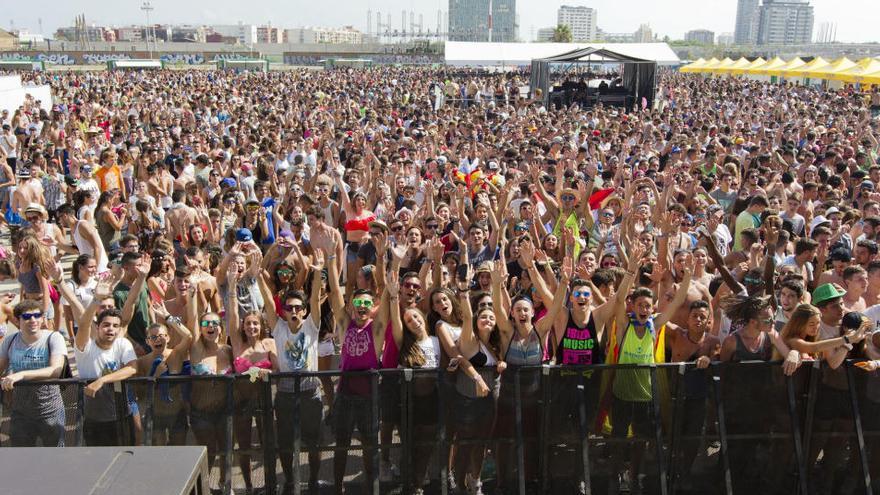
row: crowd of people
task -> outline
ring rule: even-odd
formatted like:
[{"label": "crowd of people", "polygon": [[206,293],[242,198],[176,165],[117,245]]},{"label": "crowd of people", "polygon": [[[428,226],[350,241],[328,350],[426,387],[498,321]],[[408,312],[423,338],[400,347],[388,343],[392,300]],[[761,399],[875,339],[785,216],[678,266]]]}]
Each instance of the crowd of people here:
[{"label": "crowd of people", "polygon": [[[251,375],[234,386],[234,436],[243,483],[252,488],[250,449],[255,440],[261,380],[273,373],[417,369],[412,388],[413,494],[428,482],[432,454],[448,462],[450,484],[462,493],[479,494],[486,456],[494,457],[497,487],[508,494],[517,481],[516,450],[506,440],[515,436],[519,400],[527,483],[538,478],[535,441],[541,407],[551,407],[553,434],[566,439],[590,435],[635,440],[612,444],[608,493],[640,491],[647,443],[655,441],[654,386],[649,369],[628,367],[611,374],[589,374],[589,365],[687,362],[695,373],[716,362],[773,361],[788,375],[814,360],[824,363],[817,425],[827,431],[850,428],[844,360],[857,357],[873,382],[880,355],[880,162],[879,93],[661,72],[654,108],[548,107],[524,92],[525,73],[500,77],[475,71],[384,67],[380,69],[272,72],[195,71],[39,73],[24,76],[53,87],[51,110],[30,99],[13,113],[0,114],[0,230],[11,234],[11,249],[0,252],[0,279],[17,279],[21,291],[0,298],[0,385],[10,401],[9,444],[64,446],[66,418],[59,385],[22,386],[21,382],[71,376],[87,379],[84,436],[87,446],[143,443],[143,387],[131,386],[121,408],[110,384],[135,377]],[[288,490],[293,476],[294,407],[310,465],[309,487],[318,489],[322,445],[350,446],[355,430],[368,455],[389,442],[402,423],[399,378],[384,375],[376,393],[365,374],[278,379],[273,401],[277,446]],[[217,380],[160,383],[153,413],[152,445],[182,445],[190,432],[214,462],[226,441],[226,387]],[[807,459],[824,493],[856,481],[858,451],[844,438],[813,442]],[[735,487],[752,481],[783,492],[784,465],[754,470],[748,449],[730,448]],[[563,369],[549,404],[543,402],[539,376],[517,373],[544,364]],[[364,462],[364,479],[399,477],[390,449],[380,449],[377,463]],[[755,421],[757,391],[731,418],[733,434]],[[693,400],[685,429],[699,436],[708,420],[704,401]],[[349,452],[337,448],[333,464],[334,489],[342,494]],[[450,449],[435,452],[438,423],[445,423]],[[706,398],[705,384],[698,379],[687,397]],[[379,432],[373,431],[371,403],[380,401]],[[571,493],[584,489],[584,480],[569,472]],[[693,463],[698,449],[687,447],[684,462]],[[880,394],[870,394],[872,410],[880,411]],[[75,254],[69,274],[58,262]],[[880,413],[862,419],[876,429]]]}]

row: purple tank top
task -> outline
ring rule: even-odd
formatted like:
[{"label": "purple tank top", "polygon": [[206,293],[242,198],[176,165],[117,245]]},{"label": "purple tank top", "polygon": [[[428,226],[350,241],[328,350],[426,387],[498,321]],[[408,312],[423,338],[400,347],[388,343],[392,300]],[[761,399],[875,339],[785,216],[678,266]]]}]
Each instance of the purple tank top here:
[{"label": "purple tank top", "polygon": [[[372,327],[374,320],[370,320],[364,327],[357,327],[353,321],[348,324],[341,351],[341,357],[340,370],[345,371],[357,371],[379,369],[379,363],[376,353]],[[340,392],[357,395],[370,395],[371,385],[369,376],[355,376],[353,377],[344,377],[339,381]]]}]

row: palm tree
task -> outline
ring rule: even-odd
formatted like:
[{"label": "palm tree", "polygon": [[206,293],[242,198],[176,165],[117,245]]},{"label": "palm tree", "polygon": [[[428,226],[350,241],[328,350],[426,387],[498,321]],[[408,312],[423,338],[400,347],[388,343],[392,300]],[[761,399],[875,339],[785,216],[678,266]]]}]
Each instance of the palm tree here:
[{"label": "palm tree", "polygon": [[570,26],[563,24],[558,24],[554,31],[552,39],[553,42],[566,43],[572,42],[573,39]]}]

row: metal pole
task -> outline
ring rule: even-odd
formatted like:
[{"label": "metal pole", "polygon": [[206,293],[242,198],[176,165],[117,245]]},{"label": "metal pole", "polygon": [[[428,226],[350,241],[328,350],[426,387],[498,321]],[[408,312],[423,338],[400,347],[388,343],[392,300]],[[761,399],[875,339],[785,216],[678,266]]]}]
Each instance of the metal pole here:
[{"label": "metal pole", "polygon": [[225,431],[226,429],[224,464],[223,469],[225,473],[224,485],[222,489],[224,494],[232,494],[232,474],[234,450],[234,429],[233,425],[234,405],[234,396],[233,392],[235,379],[234,376],[225,377],[226,385],[226,418]]},{"label": "metal pole", "polygon": [[678,374],[679,378],[676,381],[673,395],[675,399],[673,403],[672,418],[671,422],[673,430],[670,441],[669,456],[669,472],[671,477],[670,488],[670,494],[675,495],[677,490],[678,480],[676,469],[676,459],[678,456],[679,442],[678,437],[682,431],[682,426],[679,413],[683,405],[684,397],[684,388],[681,383],[686,372],[687,366],[684,362],[678,368]]},{"label": "metal pole", "polygon": [[[300,409],[301,405],[301,378],[298,374],[294,379],[294,400],[293,415],[290,419],[292,422],[293,435],[292,456],[293,463],[292,470],[292,480],[285,480],[286,485],[293,484],[293,495],[300,495],[301,491],[300,484],[300,468],[301,440],[302,428],[300,423],[301,413]],[[288,418],[281,418],[285,422]],[[318,428],[322,427],[319,423]]]},{"label": "metal pole", "polygon": [[76,422],[74,445],[80,448],[84,443],[84,404],[85,400],[84,389],[84,382],[79,380],[76,384],[77,390]]},{"label": "metal pole", "polygon": [[[583,472],[583,478],[585,486],[585,495],[592,495],[590,462],[589,455],[589,426],[587,422],[586,404],[585,395],[587,387],[585,383],[585,377],[582,372],[580,375],[580,382],[577,388],[577,397],[580,433],[581,452]],[[601,370],[595,370],[594,373],[599,373]],[[595,403],[592,407],[598,407]]]},{"label": "metal pole", "polygon": [[515,435],[517,466],[517,471],[518,491],[519,495],[526,495],[525,478],[524,445],[524,435],[522,423],[521,376],[521,370],[517,369],[515,375]]},{"label": "metal pole", "polygon": [[262,429],[263,438],[261,441],[263,449],[264,459],[264,483],[267,494],[272,495],[276,492],[277,484],[277,461],[274,422],[271,379],[267,378],[261,385],[263,426]]},{"label": "metal pole", "polygon": [[804,448],[802,442],[797,404],[793,377],[790,376],[786,378],[791,426],[791,432],[794,445],[795,454],[795,458],[798,468],[798,484],[799,492],[803,495],[808,494],[807,471],[804,455]]},{"label": "metal pole", "polygon": [[374,447],[370,451],[368,456],[366,450],[363,451],[364,457],[364,462],[370,462],[372,475],[372,485],[369,489],[372,491],[373,495],[380,495],[380,487],[378,467],[379,423],[379,394],[378,387],[379,373],[375,372],[370,375],[371,383],[371,410],[372,414],[371,421],[371,431],[369,435]]},{"label": "metal pole", "polygon": [[718,424],[718,431],[721,447],[721,456],[725,493],[728,495],[733,495],[729,456],[728,443],[725,420],[725,415],[721,389],[721,378],[717,374],[712,377],[713,381],[714,397],[715,398]]},{"label": "metal pole", "polygon": [[[548,439],[549,435],[548,429],[551,420],[549,403],[550,405],[552,380],[550,374],[550,366],[542,365],[541,386],[543,398],[543,402],[541,410],[541,425],[539,431],[539,465],[541,476],[541,492],[545,494],[548,488],[549,452],[551,448],[551,444]],[[564,391],[570,393],[577,393],[574,391]]]},{"label": "metal pole", "polygon": [[856,436],[860,460],[860,466],[862,470],[865,493],[868,495],[872,494],[870,471],[866,449],[862,424],[857,395],[854,388],[854,378],[852,374],[852,366],[848,363],[844,363],[846,370],[849,392],[850,397]]},{"label": "metal pole", "polygon": [[143,416],[144,446],[152,446],[153,426],[153,419],[156,408],[155,405],[155,388],[157,385],[157,380],[154,378],[147,382],[147,408],[146,412]]},{"label": "metal pole", "polygon": [[[657,383],[657,369],[655,365],[651,365],[650,370],[652,394],[652,413],[655,429],[655,439],[659,472],[660,494],[667,495],[668,490],[666,464],[663,452],[662,441],[663,443],[661,414],[658,398],[659,393]],[[633,472],[636,472],[638,466],[632,466]]]}]

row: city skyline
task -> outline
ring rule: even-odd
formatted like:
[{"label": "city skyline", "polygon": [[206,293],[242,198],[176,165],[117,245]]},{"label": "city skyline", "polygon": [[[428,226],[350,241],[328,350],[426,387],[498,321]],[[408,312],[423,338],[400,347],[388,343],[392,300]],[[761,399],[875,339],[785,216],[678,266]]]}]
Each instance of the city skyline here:
[{"label": "city skyline", "polygon": [[[151,14],[152,23],[206,25],[243,23],[264,24],[289,28],[305,26],[339,27],[349,25],[366,33],[368,9],[372,10],[374,32],[376,11],[382,12],[383,19],[390,13],[392,29],[400,29],[401,11],[414,11],[417,19],[422,13],[425,30],[435,31],[437,22],[437,10],[448,11],[450,1],[418,2],[411,0],[336,0],[333,9],[327,9],[327,4],[309,4],[291,5],[280,0],[268,0],[245,3],[241,2],[193,0],[185,3],[166,0],[150,0],[154,8]],[[538,29],[556,24],[557,10],[561,5],[586,6],[598,10],[600,28],[606,32],[632,32],[647,23],[660,38],[682,39],[688,30],[705,29],[720,33],[734,32],[737,0],[703,2],[696,0],[670,0],[666,2],[648,2],[631,0],[557,1],[546,2],[517,0],[516,13],[519,20],[519,38],[525,41],[534,40]],[[72,25],[76,14],[85,13],[88,24],[121,26],[146,23],[140,0],[123,4],[107,0],[82,0],[64,3],[35,0],[26,4],[12,3],[5,10],[3,29],[16,28],[52,36],[59,27]],[[880,36],[872,24],[880,10],[874,0],[812,0],[817,25],[826,22],[837,23],[837,40],[843,42],[865,42],[880,41]]]}]

